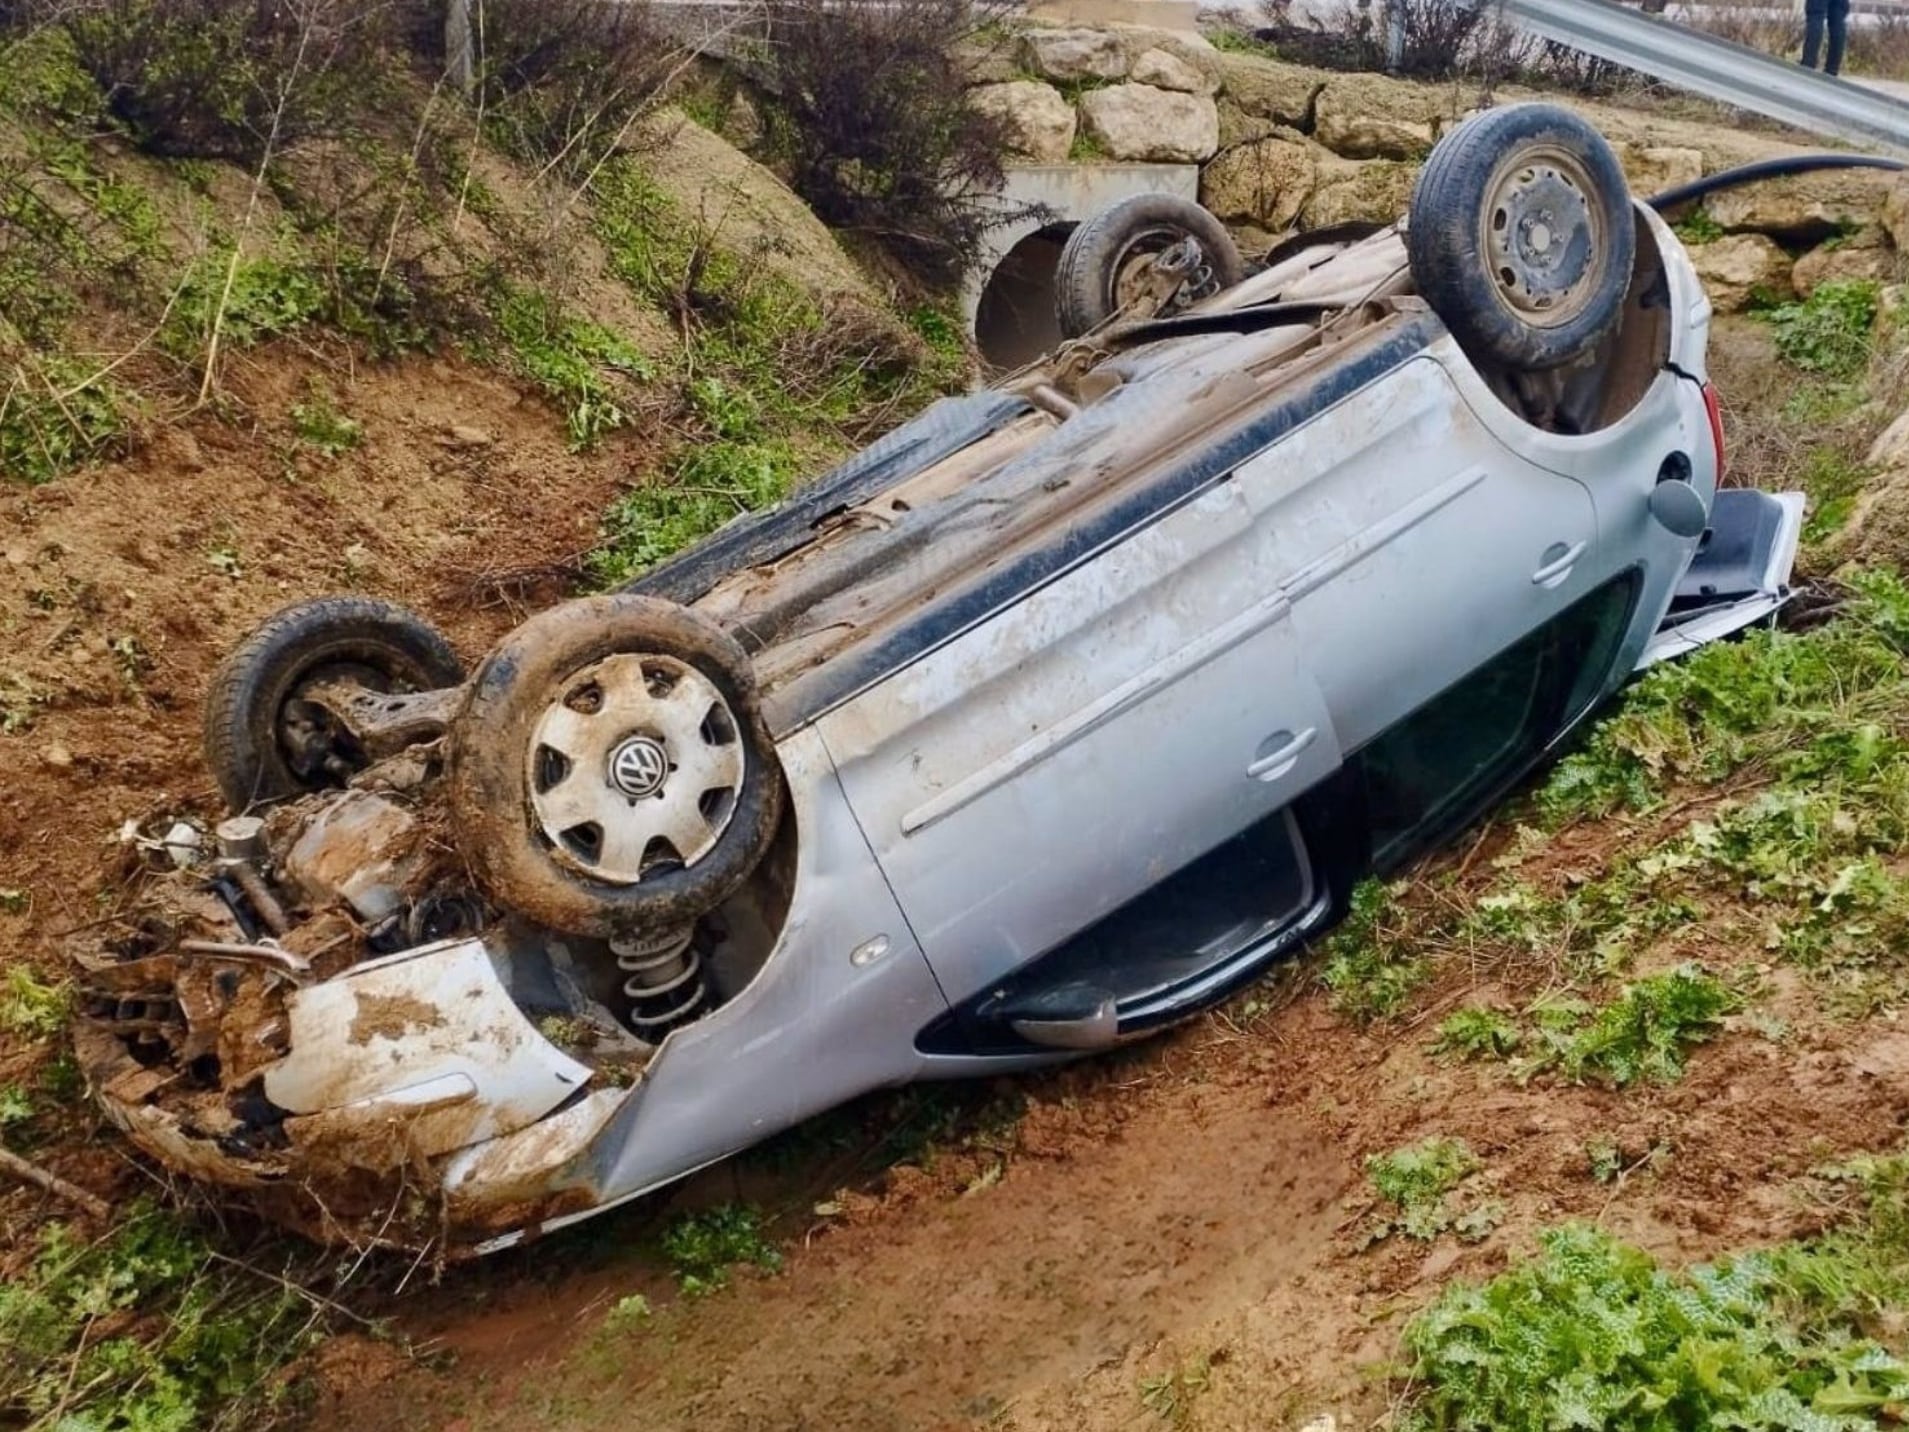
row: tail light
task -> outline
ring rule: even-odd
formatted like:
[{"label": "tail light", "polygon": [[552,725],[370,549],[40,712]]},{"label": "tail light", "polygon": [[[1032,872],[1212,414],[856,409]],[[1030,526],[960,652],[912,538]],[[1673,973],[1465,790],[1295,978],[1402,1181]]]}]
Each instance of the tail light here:
[{"label": "tail light", "polygon": [[1716,460],[1716,476],[1720,486],[1723,480],[1726,466],[1724,429],[1719,399],[1714,384],[1706,383],[1702,389],[1705,408],[1712,435]]}]

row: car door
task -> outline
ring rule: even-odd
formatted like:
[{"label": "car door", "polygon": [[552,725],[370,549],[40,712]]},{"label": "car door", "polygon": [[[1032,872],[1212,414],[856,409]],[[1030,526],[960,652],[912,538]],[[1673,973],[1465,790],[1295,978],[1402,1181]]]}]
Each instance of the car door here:
[{"label": "car door", "polygon": [[1596,512],[1585,484],[1528,462],[1480,422],[1451,379],[1446,366],[1466,363],[1448,337],[1348,401],[1246,464],[1238,475],[1249,501],[1268,504],[1275,518],[1265,527],[1293,603],[1293,621],[1346,752],[1355,750],[1447,686],[1563,609],[1601,580]]},{"label": "car door", "polygon": [[1339,765],[1339,746],[1320,690],[1307,667],[1274,555],[1235,479],[1227,478],[822,718],[820,726],[855,811],[947,996],[955,1002],[1038,956],[1285,805]]}]

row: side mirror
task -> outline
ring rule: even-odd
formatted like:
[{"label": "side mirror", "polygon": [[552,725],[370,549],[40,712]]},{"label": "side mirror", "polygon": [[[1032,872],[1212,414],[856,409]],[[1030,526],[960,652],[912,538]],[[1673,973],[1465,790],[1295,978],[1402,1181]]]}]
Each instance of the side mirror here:
[{"label": "side mirror", "polygon": [[1708,525],[1708,513],[1702,497],[1689,482],[1673,479],[1659,482],[1652,491],[1648,504],[1651,515],[1657,522],[1678,537],[1688,539],[1700,537]]}]

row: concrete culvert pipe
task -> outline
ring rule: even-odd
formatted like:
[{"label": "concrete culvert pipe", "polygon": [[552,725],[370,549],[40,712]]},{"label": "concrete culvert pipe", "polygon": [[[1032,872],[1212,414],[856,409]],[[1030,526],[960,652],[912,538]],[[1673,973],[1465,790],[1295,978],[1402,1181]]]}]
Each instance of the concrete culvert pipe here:
[{"label": "concrete culvert pipe", "polygon": [[983,359],[996,369],[1012,369],[1034,360],[1057,346],[1061,339],[1057,318],[1055,279],[1061,253],[1076,224],[1055,222],[1020,240],[999,260],[983,287],[976,312],[975,338]]}]

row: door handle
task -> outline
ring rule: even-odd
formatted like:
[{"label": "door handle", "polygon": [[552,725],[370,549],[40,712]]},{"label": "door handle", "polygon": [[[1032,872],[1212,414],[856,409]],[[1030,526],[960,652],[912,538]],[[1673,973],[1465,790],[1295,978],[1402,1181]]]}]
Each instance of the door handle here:
[{"label": "door handle", "polygon": [[1296,766],[1301,755],[1317,739],[1318,727],[1312,727],[1296,734],[1289,731],[1280,731],[1267,738],[1245,772],[1251,778],[1265,782],[1277,780],[1290,773]]},{"label": "door handle", "polygon": [[1535,585],[1547,588],[1554,588],[1562,584],[1589,544],[1581,540],[1574,544],[1555,543],[1546,549],[1541,559],[1542,565],[1532,574],[1531,581]]}]

